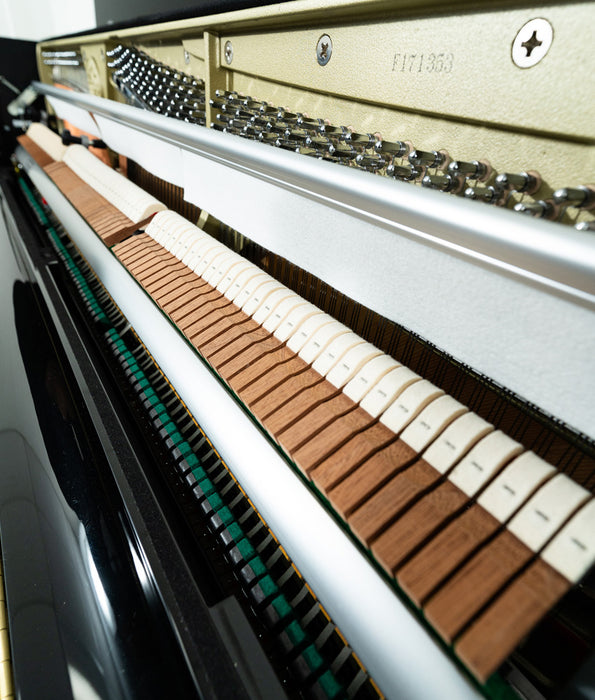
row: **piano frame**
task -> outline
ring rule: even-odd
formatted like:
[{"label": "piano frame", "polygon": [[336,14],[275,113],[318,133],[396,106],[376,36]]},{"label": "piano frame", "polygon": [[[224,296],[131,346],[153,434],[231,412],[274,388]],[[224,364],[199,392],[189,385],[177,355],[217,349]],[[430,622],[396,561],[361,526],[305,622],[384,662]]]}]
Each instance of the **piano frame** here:
[{"label": "piano frame", "polygon": [[[319,221],[320,228],[296,241],[296,228],[291,223],[281,232],[278,217],[268,217],[266,230],[243,202],[227,214],[233,225],[242,216],[253,239],[282,251],[292,261],[320,273],[311,254],[312,238],[325,238],[331,249],[327,280],[359,301],[395,317],[399,310],[382,308],[382,289],[363,283],[369,269],[359,270],[349,282],[340,282],[348,263],[340,244],[350,233],[339,217],[350,217],[354,230],[380,252],[389,240],[396,250],[403,239],[452,261],[463,270],[497,274],[502,294],[514,294],[518,286],[544,298],[548,314],[572,306],[580,324],[583,314],[592,317],[595,298],[593,245],[586,234],[517,217],[509,212],[482,208],[476,205],[394,183],[283,152],[273,151],[262,146],[93,97],[69,93],[39,83],[35,86],[60,108],[60,100],[68,104],[70,120],[77,109],[91,111],[98,119],[106,142],[118,137],[120,147],[132,127],[150,138],[159,138],[171,151],[207,173],[187,194],[197,204],[220,216],[225,214],[217,187],[235,177],[250,192],[255,185],[279,191],[283,201],[297,197],[308,221]],[[98,238],[22,148],[16,152],[25,169],[108,290],[261,513],[385,693],[390,697],[406,689],[408,698],[438,695],[446,689],[455,697],[474,697],[475,691],[362,555],[275,449],[255,427],[253,421]],[[471,315],[460,329],[461,342],[466,339],[476,319]],[[199,188],[210,179],[215,185],[204,194]],[[420,269],[413,270],[405,283],[413,281]],[[499,320],[494,319],[494,336],[499,332]],[[110,135],[105,119],[117,129]],[[227,440],[230,430],[236,436],[234,442]],[[489,290],[482,295],[483,303],[490,297]],[[407,196],[395,197],[405,187]],[[213,178],[213,167],[221,171]],[[390,271],[379,273],[384,280]]]},{"label": "piano frame", "polygon": [[[143,164],[150,143],[156,149],[149,170],[184,187],[186,199],[260,244],[276,252],[362,304],[405,326],[590,440],[595,437],[595,376],[591,369],[595,338],[595,247],[591,234],[399,183],[174,120],[96,96],[64,91],[41,82],[34,87],[49,100],[57,115],[81,127],[95,127],[110,148]],[[384,580],[262,433],[247,413],[98,238],[26,152],[19,147],[16,154],[29,175],[206,433],[388,698],[477,697],[477,691]],[[300,16],[324,20],[322,11],[306,1],[292,22],[298,24]],[[267,28],[275,23],[275,10],[261,10]],[[256,192],[267,200],[266,213],[254,205]],[[237,29],[238,16],[220,26]],[[88,49],[98,58],[100,41]],[[219,78],[208,75],[212,89]],[[361,256],[362,240],[370,254]],[[162,27],[163,37],[174,27]]]}]

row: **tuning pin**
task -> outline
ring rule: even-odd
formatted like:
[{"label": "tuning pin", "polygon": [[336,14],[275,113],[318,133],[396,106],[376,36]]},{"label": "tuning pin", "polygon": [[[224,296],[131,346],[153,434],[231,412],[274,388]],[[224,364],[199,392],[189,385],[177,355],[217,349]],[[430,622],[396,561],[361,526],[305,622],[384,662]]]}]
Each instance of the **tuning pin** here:
[{"label": "tuning pin", "polygon": [[250,120],[254,125],[259,126],[265,128],[270,124],[270,120],[263,116],[255,115],[250,116]]},{"label": "tuning pin", "polygon": [[462,189],[464,182],[464,178],[459,178],[451,174],[445,175],[426,175],[422,180],[422,186],[440,191],[456,193]]},{"label": "tuning pin", "polygon": [[319,118],[312,118],[300,115],[297,120],[298,126],[312,130],[319,131],[319,132],[324,125],[324,121]]},{"label": "tuning pin", "polygon": [[346,139],[349,137],[350,131],[347,127],[343,126],[335,126],[327,124],[323,122],[318,131],[322,134],[336,136],[342,139]]},{"label": "tuning pin", "polygon": [[586,221],[580,222],[575,225],[575,229],[579,230],[580,231],[589,231],[587,232],[595,231],[595,220],[591,220],[593,221]]},{"label": "tuning pin", "polygon": [[309,138],[309,134],[303,130],[299,130],[287,128],[283,134],[286,140],[293,142],[296,145],[305,144],[307,139]]},{"label": "tuning pin", "polygon": [[355,159],[357,157],[358,153],[354,148],[347,143],[335,142],[337,143],[329,142],[328,150],[328,154],[333,157],[336,158],[351,160]]},{"label": "tuning pin", "polygon": [[267,115],[276,114],[278,110],[276,108],[269,105],[265,102],[263,102],[259,108],[259,113],[263,115]]},{"label": "tuning pin", "polygon": [[287,150],[295,151],[296,147],[296,145],[282,138],[277,138],[274,143],[275,146],[282,149]]},{"label": "tuning pin", "polygon": [[503,189],[493,186],[486,187],[469,187],[465,189],[464,196],[467,198],[484,202],[490,204],[497,204],[502,200],[504,193]]},{"label": "tuning pin", "polygon": [[322,150],[330,152],[331,148],[335,149],[335,147],[331,140],[323,136],[307,136],[305,142],[306,147],[311,148],[318,150]]},{"label": "tuning pin", "polygon": [[575,188],[563,188],[556,190],[553,194],[553,198],[556,203],[565,206],[570,206],[585,209],[589,209],[595,206],[595,189],[589,186],[580,186]]},{"label": "tuning pin", "polygon": [[505,189],[509,189],[521,193],[532,194],[541,186],[541,178],[538,173],[532,171],[527,172],[515,173],[502,173],[496,177],[495,184]]},{"label": "tuning pin", "polygon": [[120,44],[115,47],[106,51],[106,56],[109,58],[116,57],[123,50],[123,46]]},{"label": "tuning pin", "polygon": [[360,149],[367,150],[374,148],[376,141],[376,137],[372,134],[362,134],[351,132],[349,132],[344,135],[344,140],[346,143],[350,143],[356,146]]},{"label": "tuning pin", "polygon": [[299,118],[304,116],[300,113],[292,113],[281,108],[280,107],[277,113],[277,120],[282,121],[289,123],[297,123]]},{"label": "tuning pin", "polygon": [[258,139],[262,142],[275,145],[274,144],[277,139],[278,138],[276,134],[267,132],[262,130],[259,134]]},{"label": "tuning pin", "polygon": [[492,172],[491,166],[486,161],[472,161],[468,162],[462,161],[452,161],[448,167],[448,172],[454,175],[459,175],[466,178],[483,181],[489,178]]},{"label": "tuning pin", "polygon": [[358,166],[375,172],[376,171],[384,167],[387,163],[386,159],[379,155],[374,154],[370,155],[364,154],[358,154],[355,159]]},{"label": "tuning pin", "polygon": [[413,166],[398,166],[391,163],[387,166],[386,173],[387,177],[392,177],[398,180],[407,181],[413,181],[423,176],[425,172],[425,168],[420,168]]},{"label": "tuning pin", "polygon": [[306,155],[311,157],[322,158],[324,154],[320,151],[314,148],[299,147],[295,151],[303,155]]},{"label": "tuning pin", "polygon": [[205,111],[201,110],[192,110],[189,112],[185,113],[185,121],[202,124],[206,123],[205,122]]},{"label": "tuning pin", "polygon": [[238,100],[240,96],[237,92],[233,91],[217,90],[215,92],[215,96],[222,99],[229,101]]},{"label": "tuning pin", "polygon": [[241,95],[238,100],[238,104],[247,109],[250,104],[250,103],[254,102],[253,98],[250,96]]},{"label": "tuning pin", "polygon": [[410,151],[412,147],[410,143],[401,141],[391,142],[377,140],[374,145],[376,152],[393,156],[395,158],[400,158],[406,156]]},{"label": "tuning pin", "polygon": [[551,201],[539,200],[534,202],[519,202],[514,207],[514,211],[536,218],[554,219],[558,213],[558,209]]},{"label": "tuning pin", "polygon": [[245,137],[255,139],[259,139],[261,132],[259,128],[251,124],[247,124],[243,129],[241,135]]},{"label": "tuning pin", "polygon": [[449,155],[444,151],[430,151],[428,152],[415,149],[411,152],[408,157],[409,162],[413,165],[434,168],[446,167],[449,161]]},{"label": "tuning pin", "polygon": [[238,118],[234,116],[230,123],[231,126],[236,129],[242,130],[247,126],[249,126],[249,122],[245,119]]},{"label": "tuning pin", "polygon": [[247,120],[251,120],[252,116],[253,116],[252,112],[249,111],[244,109],[238,108],[233,112],[235,117]]}]

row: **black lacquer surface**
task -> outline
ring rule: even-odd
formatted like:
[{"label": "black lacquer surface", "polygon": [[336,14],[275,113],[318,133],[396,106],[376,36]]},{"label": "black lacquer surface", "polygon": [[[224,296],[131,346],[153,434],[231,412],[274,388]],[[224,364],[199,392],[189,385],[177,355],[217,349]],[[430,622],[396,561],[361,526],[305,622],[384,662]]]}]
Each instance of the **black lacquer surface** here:
[{"label": "black lacquer surface", "polygon": [[28,280],[17,245],[7,236],[6,218],[0,220],[0,326],[0,533],[16,694],[24,698],[56,698],[81,697],[116,698],[187,697],[196,695],[190,676],[158,596],[117,490],[86,417],[85,406],[74,385],[34,283]]}]

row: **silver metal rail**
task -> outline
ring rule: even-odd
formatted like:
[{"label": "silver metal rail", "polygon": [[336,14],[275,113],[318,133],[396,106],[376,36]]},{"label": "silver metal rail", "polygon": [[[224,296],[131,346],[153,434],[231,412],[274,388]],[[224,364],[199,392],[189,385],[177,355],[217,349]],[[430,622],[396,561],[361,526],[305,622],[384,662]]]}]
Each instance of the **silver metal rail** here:
[{"label": "silver metal rail", "polygon": [[34,87],[41,94],[59,99],[218,163],[232,164],[234,169],[321,203],[330,208],[429,244],[506,270],[510,273],[548,286],[557,293],[568,294],[595,306],[595,239],[592,234],[546,221],[531,219],[497,207],[490,207],[378,177],[352,169],[276,149],[254,142],[108,100],[35,82]]}]

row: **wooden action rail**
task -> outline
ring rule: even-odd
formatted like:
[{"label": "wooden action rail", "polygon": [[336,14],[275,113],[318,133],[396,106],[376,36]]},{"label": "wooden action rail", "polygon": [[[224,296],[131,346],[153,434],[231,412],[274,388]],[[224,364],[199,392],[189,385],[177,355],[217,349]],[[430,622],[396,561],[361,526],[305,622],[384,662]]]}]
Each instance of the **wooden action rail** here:
[{"label": "wooden action rail", "polygon": [[137,230],[146,226],[150,220],[150,216],[139,223],[133,222],[117,208],[86,183],[63,162],[55,162],[43,167],[46,173],[108,247],[112,246],[124,240]]},{"label": "wooden action rail", "polygon": [[595,559],[595,502],[588,491],[431,384],[379,350],[172,211],[158,213],[145,232],[114,246],[114,253],[199,352],[222,377],[307,478],[311,480],[389,575],[393,576],[479,680],[484,681],[503,662],[538,621],[586,573]]},{"label": "wooden action rail", "polygon": [[43,169],[109,248],[127,238],[140,227],[144,227],[156,211],[165,210],[165,205],[125,178],[79,145],[64,147],[59,136],[42,124],[33,123],[25,135],[18,137],[19,142]]},{"label": "wooden action rail", "polygon": [[49,154],[31,138],[25,134],[17,137],[17,141],[33,158],[40,167],[43,168],[55,162],[51,155]]}]

